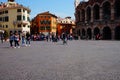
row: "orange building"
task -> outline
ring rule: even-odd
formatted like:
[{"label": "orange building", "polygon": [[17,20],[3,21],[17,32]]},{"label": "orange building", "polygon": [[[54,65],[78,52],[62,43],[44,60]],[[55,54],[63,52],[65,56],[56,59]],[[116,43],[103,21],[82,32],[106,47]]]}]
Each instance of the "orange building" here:
[{"label": "orange building", "polygon": [[53,14],[49,13],[49,10],[48,12],[44,12],[37,15],[32,21],[32,27],[30,28],[32,28],[31,32],[34,34],[35,33],[41,33],[45,34],[52,33],[56,34],[57,30],[57,21],[56,23],[57,19],[57,18],[58,17]]}]

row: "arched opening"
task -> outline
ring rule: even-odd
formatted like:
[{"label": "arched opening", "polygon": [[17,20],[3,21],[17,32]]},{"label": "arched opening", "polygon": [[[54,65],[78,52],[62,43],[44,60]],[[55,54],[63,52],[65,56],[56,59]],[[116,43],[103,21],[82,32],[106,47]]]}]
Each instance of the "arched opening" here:
[{"label": "arched opening", "polygon": [[115,29],[115,38],[116,40],[120,40],[120,26],[117,26]]},{"label": "arched opening", "polygon": [[100,30],[97,26],[95,29],[94,27],[94,39],[98,40],[96,39],[98,39],[98,35],[100,35]]},{"label": "arched opening", "polygon": [[92,37],[92,32],[90,28],[88,28],[87,31],[87,39],[91,39]]},{"label": "arched opening", "polygon": [[111,6],[109,2],[108,1],[104,3],[103,6],[103,19],[106,20],[110,20],[111,16]]},{"label": "arched opening", "polygon": [[77,35],[80,36],[81,35],[80,28],[77,32]]},{"label": "arched opening", "polygon": [[103,39],[106,40],[111,40],[112,36],[111,38],[112,33],[111,35],[111,29],[108,27],[104,27],[103,32]]},{"label": "arched opening", "polygon": [[89,6],[87,9],[87,21],[90,22],[91,18],[91,8]]},{"label": "arched opening", "polygon": [[114,5],[115,15],[115,19],[120,19],[120,0],[115,0],[115,5],[114,3],[115,7]]},{"label": "arched opening", "polygon": [[80,11],[77,12],[78,16],[78,21],[80,21]]},{"label": "arched opening", "polygon": [[85,36],[86,32],[85,29],[82,29],[82,34],[81,39],[85,39],[87,37]]},{"label": "arched opening", "polygon": [[100,12],[99,9],[100,11],[99,5],[96,4],[93,9],[94,20],[99,20],[100,16],[100,14],[99,16]]},{"label": "arched opening", "polygon": [[85,11],[86,10],[82,9],[82,22],[86,21],[85,20]]}]

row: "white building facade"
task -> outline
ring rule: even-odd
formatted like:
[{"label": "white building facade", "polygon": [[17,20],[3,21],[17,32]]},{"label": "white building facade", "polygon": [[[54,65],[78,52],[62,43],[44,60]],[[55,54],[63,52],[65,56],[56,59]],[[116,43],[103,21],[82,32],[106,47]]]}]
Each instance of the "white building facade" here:
[{"label": "white building facade", "polygon": [[15,31],[20,33],[23,32],[30,32],[30,14],[31,10],[29,8],[25,7],[22,5],[20,5],[13,0],[7,0],[9,1],[5,3],[1,3],[0,6],[0,30],[3,30],[9,33],[10,32],[15,32]]}]

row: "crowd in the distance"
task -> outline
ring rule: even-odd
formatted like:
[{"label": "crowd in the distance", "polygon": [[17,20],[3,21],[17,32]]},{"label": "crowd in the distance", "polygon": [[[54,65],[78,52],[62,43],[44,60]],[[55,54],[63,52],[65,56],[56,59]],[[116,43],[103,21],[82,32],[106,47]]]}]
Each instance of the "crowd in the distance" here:
[{"label": "crowd in the distance", "polygon": [[[10,32],[9,37],[7,40],[9,42],[10,48],[18,48],[26,46],[31,46],[30,43],[31,45],[31,41],[41,41],[54,42],[63,41],[63,44],[67,44],[67,40],[73,40],[73,38],[72,34],[66,34],[64,31],[61,35],[53,34],[55,33],[50,33],[46,34],[46,35],[42,33],[36,34],[31,35],[29,32],[22,31],[24,32],[20,33],[16,31],[14,32]],[[1,38],[1,42],[3,43],[3,41],[6,41],[5,38]]]},{"label": "crowd in the distance", "polygon": [[31,39],[34,41],[44,41],[57,42],[61,40],[67,39],[68,40],[72,40],[73,38],[74,37],[70,34],[67,34],[63,32],[61,35],[53,34],[55,33],[50,33],[46,34],[46,35],[42,33],[38,34],[35,34],[31,36]]}]

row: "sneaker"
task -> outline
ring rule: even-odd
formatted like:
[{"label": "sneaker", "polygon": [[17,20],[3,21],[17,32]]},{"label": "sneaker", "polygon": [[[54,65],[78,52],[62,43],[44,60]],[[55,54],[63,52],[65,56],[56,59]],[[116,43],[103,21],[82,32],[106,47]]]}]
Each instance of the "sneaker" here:
[{"label": "sneaker", "polygon": [[15,46],[14,48],[16,48]]},{"label": "sneaker", "polygon": [[20,48],[20,46],[17,47]]}]

